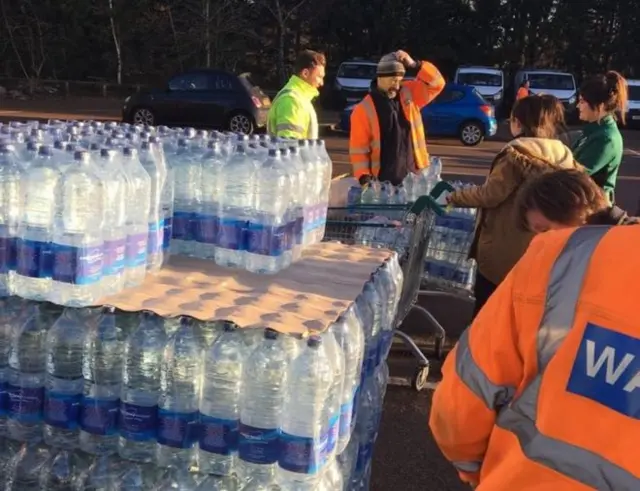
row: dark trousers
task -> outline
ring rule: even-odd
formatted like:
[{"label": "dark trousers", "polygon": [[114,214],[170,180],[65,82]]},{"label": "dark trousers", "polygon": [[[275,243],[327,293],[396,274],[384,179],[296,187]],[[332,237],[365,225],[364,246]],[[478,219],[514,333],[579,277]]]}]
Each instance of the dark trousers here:
[{"label": "dark trousers", "polygon": [[473,315],[474,320],[478,313],[498,286],[490,281],[480,273],[477,271],[476,278],[474,289],[475,305]]}]

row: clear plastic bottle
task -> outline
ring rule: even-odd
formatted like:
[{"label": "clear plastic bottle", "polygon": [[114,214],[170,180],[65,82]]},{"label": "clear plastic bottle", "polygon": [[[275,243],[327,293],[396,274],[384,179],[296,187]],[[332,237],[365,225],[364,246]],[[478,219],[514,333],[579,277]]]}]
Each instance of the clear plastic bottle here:
[{"label": "clear plastic bottle", "polygon": [[199,407],[201,424],[199,444],[199,470],[205,474],[230,475],[234,472],[237,461],[243,365],[248,351],[242,330],[230,323],[225,325],[223,332],[204,354],[202,372],[203,385]]},{"label": "clear plastic bottle", "polygon": [[87,151],[76,151],[73,162],[63,173],[56,184],[56,209],[51,249],[52,275],[51,300],[61,305],[80,307],[95,303],[102,296],[101,285],[103,258],[104,184]]},{"label": "clear plastic bottle", "polygon": [[51,457],[51,451],[47,448],[41,445],[23,445],[16,455],[9,461],[4,482],[4,491],[42,491],[41,482],[41,476],[46,468],[48,462]]},{"label": "clear plastic bottle", "polygon": [[327,417],[326,402],[331,390],[333,371],[332,364],[320,337],[314,335],[308,339],[307,346],[290,366],[282,414],[280,452],[277,471],[278,483],[285,488],[290,487],[300,491],[316,489],[321,480],[323,467],[326,462],[325,450],[327,443]]},{"label": "clear plastic bottle", "polygon": [[9,363],[7,393],[9,401],[7,426],[8,434],[13,439],[25,442],[36,442],[42,440],[42,413],[44,401],[44,391],[46,367],[45,347],[47,331],[50,326],[44,325],[40,316],[38,304],[28,304],[24,311],[16,320],[16,325],[14,329],[9,354]]},{"label": "clear plastic bottle", "polygon": [[132,332],[125,343],[120,414],[120,434],[118,451],[121,457],[132,461],[149,462],[154,461],[156,454],[158,401],[160,394],[161,364],[166,341],[166,336],[162,319],[149,312],[144,312],[138,328]]},{"label": "clear plastic bottle", "polygon": [[[19,222],[22,211],[22,170],[15,158],[10,147],[0,142],[0,296],[6,296],[11,294],[14,287],[14,271],[18,265],[18,273],[28,273],[30,278],[38,278],[40,274],[35,259],[41,247],[40,242],[33,244],[33,249],[28,247],[30,244],[19,238]],[[21,244],[26,254],[22,263],[16,264],[16,246]]]},{"label": "clear plastic bottle", "polygon": [[149,176],[139,160],[137,150],[126,146],[122,151],[122,164],[129,181],[129,192],[127,202],[127,240],[125,254],[125,287],[132,287],[140,285],[143,281],[146,275],[148,236],[148,228],[151,190],[151,181]]},{"label": "clear plastic bottle", "polygon": [[325,141],[319,139],[315,141],[316,149],[316,153],[320,159],[322,172],[321,175],[322,185],[320,189],[319,202],[319,220],[318,233],[316,238],[318,242],[322,241],[325,233],[328,205],[329,206],[330,189],[333,172],[332,160],[326,148]]},{"label": "clear plastic bottle", "polygon": [[290,203],[289,214],[289,224],[291,228],[289,239],[292,245],[292,261],[297,261],[301,258],[303,247],[304,207],[304,203],[305,199],[304,192],[306,184],[306,169],[301,157],[299,146],[291,146],[289,149],[289,161],[290,167],[288,175],[289,180],[288,187],[291,191],[289,203]]},{"label": "clear plastic bottle", "polygon": [[323,453],[323,458],[325,463],[334,459],[336,455],[340,424],[342,392],[344,383],[345,367],[344,353],[339,345],[332,329],[330,329],[321,335],[323,345],[332,370],[331,385],[325,401],[325,418],[327,441]]},{"label": "clear plastic bottle", "polygon": [[264,339],[248,357],[243,367],[241,407],[240,415],[239,458],[236,473],[243,482],[253,478],[266,484],[273,479],[280,448],[280,431],[284,396],[287,383],[289,357],[282,349],[278,339],[278,332],[267,328],[264,332]]},{"label": "clear plastic bottle", "polygon": [[171,243],[171,252],[175,254],[193,255],[197,247],[195,240],[195,220],[200,198],[200,188],[202,176],[202,166],[186,139],[179,139],[173,165],[175,182],[174,187],[173,239]]},{"label": "clear plastic bottle", "polygon": [[20,306],[23,300],[13,297],[9,297],[0,299],[0,437],[7,437],[7,411],[8,407],[7,390],[9,363],[9,356],[11,348],[13,330],[20,312]]},{"label": "clear plastic bottle", "polygon": [[117,319],[114,307],[105,307],[98,318],[88,326],[87,333],[84,339],[82,372],[84,381],[82,404],[80,418],[80,448],[84,451],[91,454],[106,455],[114,453],[117,449],[117,424],[119,409],[120,385],[122,373],[122,335],[116,323]]},{"label": "clear plastic bottle", "polygon": [[83,352],[88,324],[93,321],[90,317],[95,315],[88,309],[73,309],[67,308],[47,333],[46,346],[47,371],[45,384],[44,421],[44,442],[50,446],[68,449],[76,449],[79,444],[79,426],[81,402],[84,384],[83,373]]},{"label": "clear plastic bottle", "polygon": [[162,195],[167,177],[167,171],[165,161],[159,158],[158,152],[154,143],[145,141],[141,143],[139,156],[141,164],[150,178],[150,201],[148,231],[147,256],[147,271],[154,272],[159,271],[163,263],[164,218]]},{"label": "clear plastic bottle", "polygon": [[288,225],[287,215],[289,204],[288,174],[290,170],[285,166],[279,150],[270,149],[268,158],[259,166],[256,175],[253,197],[254,201],[249,219],[246,260],[246,269],[254,273],[265,274],[274,274],[291,264],[291,250],[287,242]]},{"label": "clear plastic bottle", "polygon": [[204,155],[202,163],[201,198],[197,214],[197,224],[196,239],[198,243],[197,254],[198,257],[208,259],[215,259],[215,246],[219,224],[220,185],[221,175],[225,160],[219,142],[213,141],[209,143],[208,150]]},{"label": "clear plastic bottle", "polygon": [[199,417],[198,409],[201,390],[201,360],[202,346],[193,321],[184,315],[180,320],[180,327],[168,337],[164,350],[161,372],[160,396],[158,401],[157,464],[164,467],[172,467],[189,469],[195,462],[196,454],[195,450],[198,437]]}]

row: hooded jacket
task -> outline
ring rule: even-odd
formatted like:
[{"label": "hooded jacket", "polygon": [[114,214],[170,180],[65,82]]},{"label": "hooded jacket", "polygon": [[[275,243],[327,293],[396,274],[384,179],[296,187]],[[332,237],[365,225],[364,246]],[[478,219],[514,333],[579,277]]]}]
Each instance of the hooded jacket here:
[{"label": "hooded jacket", "polygon": [[517,224],[516,196],[523,183],[543,173],[563,168],[581,168],[574,159],[571,150],[558,140],[539,138],[521,137],[513,140],[498,153],[491,166],[490,172],[484,184],[455,191],[450,198],[452,206],[479,208],[476,221],[476,227],[469,257],[477,260],[478,270],[483,276],[496,285],[500,283],[511,269],[522,256],[533,237],[532,233],[521,229]]}]

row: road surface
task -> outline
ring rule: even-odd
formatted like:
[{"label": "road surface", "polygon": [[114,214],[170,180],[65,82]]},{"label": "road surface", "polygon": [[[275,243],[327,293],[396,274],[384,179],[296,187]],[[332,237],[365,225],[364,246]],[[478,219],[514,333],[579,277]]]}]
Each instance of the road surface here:
[{"label": "road surface", "polygon": [[[392,355],[389,363],[393,385],[388,388],[379,436],[374,455],[372,491],[468,491],[468,487],[460,482],[452,468],[443,458],[430,435],[427,425],[432,390],[426,390],[418,394],[406,386],[406,377],[412,376],[416,361],[401,350]],[[508,138],[503,127],[498,141],[488,141],[475,148],[467,148],[453,140],[428,138],[430,154],[443,158],[444,179],[468,181],[479,183],[483,181],[493,158]],[[103,103],[71,108],[58,101],[39,108],[35,103],[15,103],[0,105],[0,120],[24,119],[118,119],[117,111]],[[620,205],[632,213],[636,213],[640,196],[640,132],[625,132],[626,151],[619,178],[617,198]],[[450,338],[456,338],[469,321],[472,304],[468,298],[435,299],[421,301],[445,328]],[[347,138],[334,133],[326,136],[327,147],[333,159],[335,175],[349,172]],[[403,329],[424,341],[428,341],[429,323],[416,315],[410,315]],[[437,384],[437,366],[433,366],[433,385]],[[334,116],[328,116],[323,123],[331,123]]]}]

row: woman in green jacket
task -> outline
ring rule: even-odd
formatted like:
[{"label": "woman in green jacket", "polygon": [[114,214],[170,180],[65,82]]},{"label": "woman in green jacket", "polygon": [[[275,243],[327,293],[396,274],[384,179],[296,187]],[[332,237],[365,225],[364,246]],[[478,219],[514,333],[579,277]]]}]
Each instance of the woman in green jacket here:
[{"label": "woman in green jacket", "polygon": [[602,187],[612,202],[618,173],[623,154],[623,139],[616,122],[616,113],[619,113],[620,119],[624,124],[627,101],[627,82],[618,72],[610,71],[603,75],[595,76],[585,81],[581,87],[577,106],[581,120],[587,122],[580,137],[573,146],[572,150],[575,159],[586,168],[588,173],[597,184]]}]

